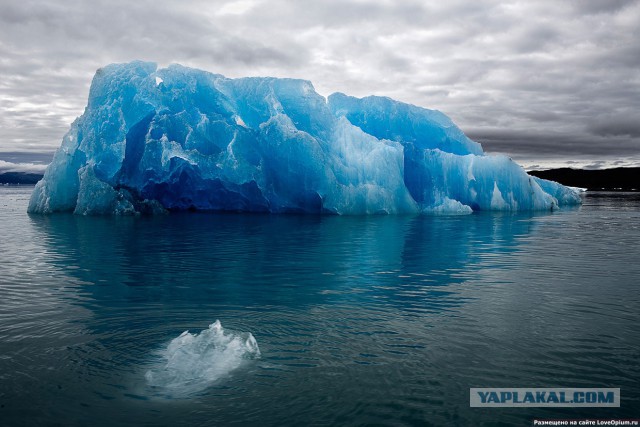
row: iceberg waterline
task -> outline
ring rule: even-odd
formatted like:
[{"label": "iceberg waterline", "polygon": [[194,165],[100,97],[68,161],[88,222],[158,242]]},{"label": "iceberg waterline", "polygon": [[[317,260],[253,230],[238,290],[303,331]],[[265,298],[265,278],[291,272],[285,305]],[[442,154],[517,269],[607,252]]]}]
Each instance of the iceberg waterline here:
[{"label": "iceberg waterline", "polygon": [[337,93],[325,98],[316,93],[310,81],[272,78],[231,78],[177,65],[159,69],[154,63],[138,62],[113,64],[96,71],[84,114],[75,120],[31,197],[28,210],[32,213],[71,211],[80,214],[120,214],[159,213],[168,210],[201,210],[288,213],[372,214],[381,213],[466,213],[477,210],[542,210],[580,203],[580,196],[570,188],[530,176],[507,156],[484,155],[481,145],[469,139],[447,116],[439,112],[375,96],[360,99]]}]

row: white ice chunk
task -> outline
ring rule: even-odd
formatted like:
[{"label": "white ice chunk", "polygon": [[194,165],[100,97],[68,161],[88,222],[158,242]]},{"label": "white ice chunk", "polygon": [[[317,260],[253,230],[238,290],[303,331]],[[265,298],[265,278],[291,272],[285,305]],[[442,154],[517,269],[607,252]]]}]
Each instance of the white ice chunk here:
[{"label": "white ice chunk", "polygon": [[251,333],[239,333],[223,329],[221,323],[217,320],[207,328],[198,334],[193,334],[186,331],[176,338],[170,341],[166,347],[159,351],[155,365],[145,373],[145,377],[148,385],[152,387],[161,395],[173,397],[188,397],[205,389],[217,381],[227,376],[235,370],[241,367],[246,361],[261,357],[257,342]]}]

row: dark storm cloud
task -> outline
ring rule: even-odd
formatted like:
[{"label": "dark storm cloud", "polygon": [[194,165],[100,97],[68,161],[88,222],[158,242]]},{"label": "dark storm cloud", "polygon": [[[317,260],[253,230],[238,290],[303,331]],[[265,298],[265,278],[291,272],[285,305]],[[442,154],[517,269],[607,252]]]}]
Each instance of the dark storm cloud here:
[{"label": "dark storm cloud", "polygon": [[48,164],[52,160],[53,154],[52,152],[36,153],[14,152],[0,152],[0,160],[11,163],[25,163],[44,164]]},{"label": "dark storm cloud", "polygon": [[634,0],[572,0],[572,6],[579,12],[588,14],[609,13],[617,11],[634,3]]},{"label": "dark storm cloud", "polygon": [[471,130],[468,134],[471,138],[481,143],[486,152],[493,153],[506,154],[529,169],[540,169],[563,166],[596,168],[596,164],[601,167],[632,166],[640,164],[640,139],[631,139],[624,135],[620,136],[612,135],[574,135],[555,132],[547,130],[535,131],[516,131],[496,129],[492,130]]},{"label": "dark storm cloud", "polygon": [[637,114],[635,117],[611,117],[599,118],[588,126],[588,128],[593,134],[606,137],[609,136],[627,136],[636,138],[640,138],[640,118]]},{"label": "dark storm cloud", "polygon": [[228,1],[188,0],[173,2],[114,0],[84,1],[6,0],[0,3],[0,152],[50,153],[60,142],[71,121],[83,111],[93,72],[107,63],[139,59],[155,61],[162,65],[177,62],[233,77],[255,75],[310,79],[323,96],[336,90],[357,96],[379,94],[442,111],[491,151],[503,152],[530,163],[560,160],[595,164],[603,156],[628,162],[639,158],[638,105],[640,81],[639,1],[605,0],[478,2],[451,0],[444,2],[373,0],[329,0],[320,2],[248,0]]},{"label": "dark storm cloud", "polygon": [[[563,133],[526,131],[521,132],[494,130],[479,130],[467,132],[469,136],[482,144],[485,150],[491,152],[512,153],[520,156],[534,151],[541,157],[551,157],[558,156],[565,157],[569,160],[573,156],[586,156],[591,158],[606,157],[610,156],[611,147],[606,144],[607,139],[596,136],[567,135]],[[624,156],[640,155],[640,143],[626,138],[614,138],[609,140],[616,146],[616,154]]]}]

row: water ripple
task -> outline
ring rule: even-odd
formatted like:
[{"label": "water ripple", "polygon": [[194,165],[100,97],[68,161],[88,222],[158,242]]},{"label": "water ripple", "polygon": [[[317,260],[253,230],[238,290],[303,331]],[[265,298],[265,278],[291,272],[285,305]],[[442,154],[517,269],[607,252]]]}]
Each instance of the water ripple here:
[{"label": "water ripple", "polygon": [[[0,417],[19,426],[27,413],[29,425],[47,425],[52,419],[70,425],[261,424],[314,424],[486,425],[492,414],[505,424],[528,423],[532,417],[580,417],[576,411],[501,411],[499,415],[469,410],[468,387],[583,386],[621,387],[623,406],[616,412],[592,412],[603,417],[633,417],[640,402],[639,278],[640,200],[618,196],[589,195],[582,208],[547,214],[476,214],[463,217],[363,217],[359,218],[244,215],[172,215],[160,218],[89,218],[70,215],[26,216],[29,188],[1,188],[0,193],[0,259]],[[261,357],[199,384],[198,391],[178,401],[153,399],[145,373],[150,370],[166,380],[154,360],[182,330],[198,331],[216,317],[231,330],[250,331],[260,345]],[[197,367],[210,367],[209,359]]]}]

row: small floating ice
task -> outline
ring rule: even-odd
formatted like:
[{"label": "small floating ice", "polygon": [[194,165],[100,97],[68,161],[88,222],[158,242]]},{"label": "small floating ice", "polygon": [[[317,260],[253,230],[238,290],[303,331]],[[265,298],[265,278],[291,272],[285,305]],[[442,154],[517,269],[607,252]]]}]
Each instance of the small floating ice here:
[{"label": "small floating ice", "polygon": [[198,334],[192,334],[186,331],[170,342],[167,346],[159,352],[160,359],[157,365],[147,371],[145,375],[148,385],[159,388],[165,393],[173,397],[186,397],[203,390],[220,378],[240,367],[246,360],[258,358],[260,354],[257,342],[251,333],[239,333],[224,329],[217,319],[212,325]]}]

